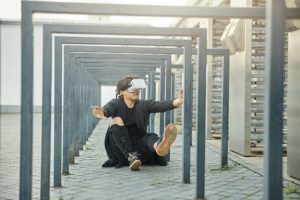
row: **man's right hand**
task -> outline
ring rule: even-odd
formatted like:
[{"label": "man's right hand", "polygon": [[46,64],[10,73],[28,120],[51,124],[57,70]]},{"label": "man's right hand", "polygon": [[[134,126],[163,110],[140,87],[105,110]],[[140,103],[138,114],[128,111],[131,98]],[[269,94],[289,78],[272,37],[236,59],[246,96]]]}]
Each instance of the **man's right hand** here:
[{"label": "man's right hand", "polygon": [[103,109],[101,107],[97,106],[91,106],[91,109],[94,117],[100,119],[106,119],[106,117],[104,115]]}]

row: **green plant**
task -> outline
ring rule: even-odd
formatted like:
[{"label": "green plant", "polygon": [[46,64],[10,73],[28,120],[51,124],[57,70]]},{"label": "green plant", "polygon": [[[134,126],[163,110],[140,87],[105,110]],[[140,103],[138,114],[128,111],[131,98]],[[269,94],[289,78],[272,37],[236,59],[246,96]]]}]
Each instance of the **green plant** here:
[{"label": "green plant", "polygon": [[91,147],[87,146],[85,146],[85,150],[93,150]]},{"label": "green plant", "polygon": [[300,194],[298,186],[294,184],[288,183],[287,183],[285,187],[284,185],[284,193],[289,194],[293,194],[295,193],[299,195]]}]

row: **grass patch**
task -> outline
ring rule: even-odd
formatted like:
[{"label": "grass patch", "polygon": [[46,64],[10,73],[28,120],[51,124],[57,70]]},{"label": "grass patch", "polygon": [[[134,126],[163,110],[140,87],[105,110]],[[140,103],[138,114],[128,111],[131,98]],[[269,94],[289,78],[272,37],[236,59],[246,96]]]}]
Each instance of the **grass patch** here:
[{"label": "grass patch", "polygon": [[63,175],[67,176],[72,174],[68,172],[64,172]]},{"label": "grass patch", "polygon": [[88,146],[85,146],[84,150],[92,150],[94,149]]},{"label": "grass patch", "polygon": [[160,187],[158,186],[162,184],[162,180],[159,178],[157,177],[156,176],[151,184],[153,186],[158,187]]},{"label": "grass patch", "polygon": [[300,198],[300,194],[299,187],[295,184],[287,183],[286,186],[284,186],[283,190],[284,194],[288,195],[286,196],[293,194],[297,194]]},{"label": "grass patch", "polygon": [[229,165],[221,166],[217,165],[219,166],[215,166],[209,169],[210,172],[219,172],[226,171],[234,169],[237,165],[236,163],[230,166]]}]

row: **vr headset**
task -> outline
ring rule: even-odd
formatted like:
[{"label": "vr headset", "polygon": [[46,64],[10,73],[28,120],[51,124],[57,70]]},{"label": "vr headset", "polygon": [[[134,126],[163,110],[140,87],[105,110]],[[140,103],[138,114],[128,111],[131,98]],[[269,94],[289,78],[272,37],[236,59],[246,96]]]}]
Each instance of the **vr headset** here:
[{"label": "vr headset", "polygon": [[128,86],[128,92],[136,92],[134,91],[142,89],[146,88],[146,85],[144,79],[133,79]]}]

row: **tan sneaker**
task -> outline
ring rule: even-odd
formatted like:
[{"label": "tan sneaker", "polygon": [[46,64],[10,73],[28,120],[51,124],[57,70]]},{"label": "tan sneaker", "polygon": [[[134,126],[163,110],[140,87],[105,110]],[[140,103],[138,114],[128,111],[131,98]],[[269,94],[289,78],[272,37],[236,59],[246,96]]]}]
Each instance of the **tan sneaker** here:
[{"label": "tan sneaker", "polygon": [[177,135],[177,129],[175,125],[171,123],[167,125],[164,131],[163,138],[161,142],[158,145],[156,149],[156,153],[160,156],[166,156],[169,151],[171,146],[175,140]]},{"label": "tan sneaker", "polygon": [[142,164],[140,160],[135,160],[130,164],[129,169],[133,171],[139,170],[141,165]]},{"label": "tan sneaker", "polygon": [[134,152],[133,153],[129,153],[129,158],[128,156],[129,164],[130,164],[129,169],[133,171],[139,170],[142,163],[140,159],[140,155],[138,153]]}]

